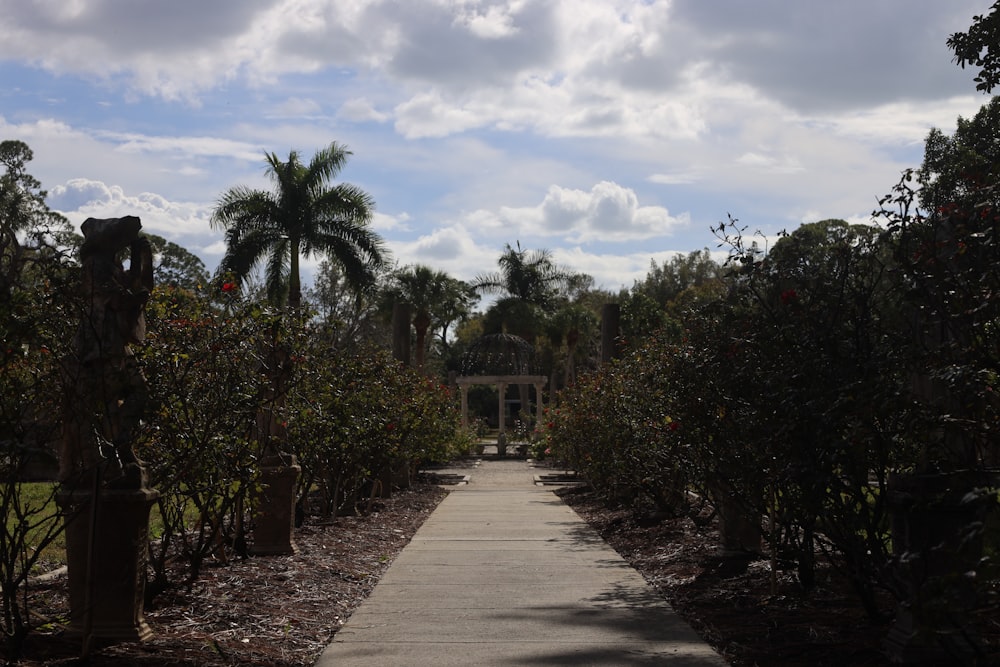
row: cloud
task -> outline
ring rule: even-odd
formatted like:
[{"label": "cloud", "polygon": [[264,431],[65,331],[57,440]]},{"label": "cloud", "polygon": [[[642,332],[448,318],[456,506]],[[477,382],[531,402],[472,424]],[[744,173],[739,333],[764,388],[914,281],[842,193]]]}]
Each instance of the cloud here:
[{"label": "cloud", "polygon": [[442,270],[459,279],[470,281],[478,274],[492,270],[499,256],[500,250],[477,242],[473,234],[464,226],[459,223],[450,226],[438,228],[411,241],[397,242],[391,244],[393,254],[401,266],[416,264],[431,266],[438,270]]},{"label": "cloud", "polygon": [[260,145],[208,136],[168,136],[102,131],[95,133],[95,136],[113,143],[118,151],[126,153],[147,153],[170,154],[188,159],[203,157],[223,157],[251,161],[262,161],[265,149]]},{"label": "cloud", "polygon": [[973,15],[985,8],[978,0],[957,0],[947,3],[910,3],[899,1],[844,0],[817,6],[807,3],[788,3],[783,0],[759,0],[749,3],[738,0],[719,0],[711,3],[683,2],[672,4],[671,34],[679,38],[673,48],[696,53],[726,78],[751,85],[766,96],[804,113],[864,108],[902,100],[929,99],[970,90],[957,76],[944,40],[950,32],[966,29]]},{"label": "cloud", "polygon": [[474,36],[484,39],[499,39],[513,36],[519,32],[520,28],[515,25],[515,12],[510,3],[506,6],[492,6],[487,8],[485,12],[480,12],[478,8],[474,9],[465,8],[465,12],[455,19],[454,23],[465,26]]},{"label": "cloud", "polygon": [[291,117],[295,118],[308,117],[314,117],[320,114],[322,108],[320,104],[314,99],[292,96],[282,102],[273,109],[272,115],[276,117]]},{"label": "cloud", "polygon": [[668,173],[658,173],[650,175],[648,178],[649,182],[665,185],[686,185],[694,183],[702,179],[704,175],[697,170],[692,169],[688,170],[676,171]]},{"label": "cloud", "polygon": [[[545,136],[695,139],[706,135],[711,110],[753,93],[805,116],[932,99],[969,90],[972,85],[956,73],[943,40],[947,30],[964,28],[954,3],[848,0],[816,8],[799,5],[789,8],[783,0],[697,2],[577,0],[499,0],[491,2],[404,2],[400,0],[252,0],[203,6],[197,0],[113,2],[35,2],[13,8],[13,0],[0,0],[8,19],[0,28],[0,57],[32,62],[50,71],[107,78],[113,90],[123,83],[135,93],[202,105],[208,92],[223,84],[248,85],[266,95],[285,74],[321,75],[331,81],[329,96],[336,97],[336,79],[341,76],[381,88],[386,95],[376,103],[354,93],[334,104],[339,118],[356,122],[387,122],[392,112],[397,131],[407,138],[439,137],[485,128],[506,131],[533,131]],[[324,102],[308,95],[290,97],[273,106],[284,116],[317,115]],[[982,9],[975,0],[956,0],[969,13]]]},{"label": "cloud", "polygon": [[555,21],[554,3],[522,1],[492,3],[484,12],[478,4],[454,3],[391,3],[394,21],[400,28],[385,66],[388,75],[400,80],[431,85],[443,90],[458,91],[484,87],[506,86],[524,73],[548,68],[557,52],[561,28]]},{"label": "cloud", "polygon": [[381,233],[396,231],[405,231],[409,229],[408,224],[410,217],[407,213],[403,213],[396,215],[389,215],[375,211],[372,215],[371,228]]},{"label": "cloud", "polygon": [[[411,242],[393,244],[394,255],[401,265],[422,264],[446,271],[457,278],[470,281],[479,275],[497,270],[497,262],[503,250],[502,244],[481,244],[465,225],[457,224],[438,229]],[[651,260],[661,263],[687,251],[676,250],[658,250],[630,253],[588,252],[578,247],[560,248],[553,251],[553,257],[556,262],[572,271],[586,273],[595,278],[595,285],[599,288],[615,291],[623,287],[631,287],[634,281],[644,279],[649,271]],[[721,259],[724,254],[717,253]]]},{"label": "cloud", "polygon": [[362,97],[349,99],[341,105],[336,114],[338,118],[342,118],[354,122],[371,122],[384,123],[392,117],[387,113],[378,111],[370,100]]},{"label": "cloud", "polygon": [[931,128],[936,127],[950,132],[959,116],[969,118],[977,112],[985,100],[981,96],[969,94],[931,101],[917,101],[898,102],[837,114],[820,114],[802,119],[805,124],[814,123],[818,126],[831,128],[835,133],[854,139],[899,145],[922,144]]},{"label": "cloud", "polygon": [[502,231],[507,234],[530,235],[540,237],[557,237],[576,243],[633,241],[668,236],[678,228],[690,223],[688,215],[672,216],[665,207],[640,205],[635,191],[613,182],[603,181],[593,186],[590,191],[551,186],[540,204],[533,207],[502,207],[496,212],[478,210],[468,217],[478,228]]},{"label": "cloud", "polygon": [[787,155],[774,155],[764,154],[757,152],[747,152],[740,156],[736,160],[737,164],[762,171],[780,174],[791,174],[804,171],[803,167],[795,156]]},{"label": "cloud", "polygon": [[[651,261],[661,265],[679,255],[687,255],[690,251],[672,250],[652,250],[648,252],[622,253],[590,253],[578,247],[557,249],[554,253],[554,258],[558,264],[580,272],[586,273],[594,277],[596,286],[614,292],[632,287],[634,282],[644,280],[650,271]],[[717,261],[725,260],[725,252],[712,252]]]},{"label": "cloud", "polygon": [[198,252],[220,256],[219,235],[206,227],[212,201],[233,184],[267,188],[263,152],[312,151],[335,138],[355,151],[342,177],[374,194],[380,209],[372,223],[401,259],[430,262],[464,276],[493,268],[504,241],[559,251],[616,286],[646,272],[651,254],[703,245],[709,225],[731,212],[768,233],[810,218],[863,216],[905,167],[918,165],[929,126],[950,131],[958,114],[969,118],[984,100],[973,93],[972,73],[955,67],[942,43],[950,30],[965,29],[984,0],[924,3],[901,0],[851,0],[814,7],[778,1],[558,0],[264,0],[195,6],[195,0],[170,3],[136,0],[126,8],[109,0],[0,0],[1,138],[25,139],[36,154],[30,170],[74,217],[138,213],[148,227]]},{"label": "cloud", "polygon": [[408,139],[431,138],[438,138],[480,127],[489,123],[489,114],[479,113],[487,110],[471,105],[462,108],[434,93],[426,93],[414,97],[396,107],[394,113],[397,119],[395,129]]},{"label": "cloud", "polygon": [[202,204],[169,201],[161,195],[147,192],[131,195],[126,193],[120,186],[108,185],[103,182],[80,178],[50,188],[47,201],[50,207],[62,213],[77,225],[88,217],[105,218],[135,215],[141,218],[144,229],[184,245],[184,240],[209,234],[210,208]]}]

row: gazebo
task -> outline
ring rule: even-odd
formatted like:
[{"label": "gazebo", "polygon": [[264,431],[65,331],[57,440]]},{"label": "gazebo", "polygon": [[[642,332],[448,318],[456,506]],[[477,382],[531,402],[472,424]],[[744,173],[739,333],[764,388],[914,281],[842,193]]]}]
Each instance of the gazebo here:
[{"label": "gazebo", "polygon": [[533,347],[525,340],[517,336],[502,333],[483,335],[473,343],[463,360],[460,376],[455,379],[461,393],[462,425],[468,428],[468,392],[471,385],[494,385],[498,387],[499,397],[499,432],[502,437],[505,433],[505,400],[506,390],[509,385],[532,385],[536,390],[536,420],[541,423],[543,406],[542,391],[547,381],[546,375],[532,375]]}]

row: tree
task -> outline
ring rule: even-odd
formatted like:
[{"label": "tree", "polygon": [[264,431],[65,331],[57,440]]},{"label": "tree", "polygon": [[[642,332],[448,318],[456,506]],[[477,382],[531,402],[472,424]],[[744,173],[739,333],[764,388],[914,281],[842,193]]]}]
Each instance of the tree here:
[{"label": "tree", "polygon": [[547,306],[557,293],[559,287],[567,282],[568,273],[555,264],[550,251],[544,249],[531,251],[521,248],[518,241],[516,249],[509,244],[505,244],[505,248],[498,260],[500,272],[481,274],[475,278],[473,285],[476,290],[484,293],[501,294],[540,306]]},{"label": "tree", "polygon": [[565,341],[567,347],[564,374],[564,386],[570,386],[576,379],[576,361],[578,345],[581,339],[591,338],[598,328],[598,318],[592,310],[579,302],[572,302],[566,301],[556,312],[550,321],[550,337],[555,344]]},{"label": "tree", "polygon": [[154,281],[157,286],[171,286],[189,290],[196,290],[200,287],[209,284],[209,275],[202,260],[183,247],[157,235],[146,233],[154,256]]},{"label": "tree", "polygon": [[659,265],[653,259],[646,277],[641,281],[636,281],[631,290],[622,297],[622,328],[627,340],[642,338],[665,326],[671,326],[676,334],[680,334],[679,310],[689,306],[693,296],[705,290],[709,285],[718,284],[723,273],[723,267],[712,258],[708,248],[685,255],[679,254]]},{"label": "tree", "polygon": [[473,289],[485,294],[498,294],[502,297],[492,309],[497,316],[502,329],[514,324],[519,331],[514,332],[530,341],[534,339],[539,322],[543,317],[543,313],[539,311],[550,306],[561,288],[567,284],[570,274],[555,263],[550,252],[544,249],[531,251],[521,248],[519,241],[515,249],[507,243],[498,261],[499,272],[480,274],[473,280]]},{"label": "tree", "polygon": [[712,258],[708,248],[685,255],[679,254],[659,265],[653,259],[647,277],[633,286],[632,292],[647,295],[664,308],[684,290],[718,279],[722,273],[722,267]]},{"label": "tree", "polygon": [[212,227],[225,229],[227,251],[220,265],[220,272],[231,272],[242,282],[259,262],[266,257],[265,279],[269,298],[276,303],[286,302],[293,310],[301,306],[300,256],[329,255],[339,263],[347,281],[354,290],[374,283],[376,272],[386,264],[386,252],[382,239],[368,227],[375,202],[359,187],[344,183],[329,186],[329,181],[342,170],[350,153],[344,146],[334,142],[318,151],[307,165],[303,164],[297,151],[290,151],[287,161],[283,161],[274,153],[266,154],[268,175],[276,186],[273,193],[237,186],[223,194],[211,218]]},{"label": "tree", "polygon": [[7,293],[27,259],[27,252],[19,235],[25,237],[29,244],[39,248],[44,245],[51,247],[53,239],[56,243],[67,243],[70,232],[68,221],[61,215],[50,210],[45,202],[47,194],[41,187],[41,183],[26,171],[26,166],[33,158],[33,153],[26,143],[15,140],[0,141],[0,164],[6,169],[0,176],[0,291]]},{"label": "tree", "polygon": [[316,273],[312,287],[307,292],[308,305],[315,313],[326,344],[335,349],[351,348],[364,341],[389,344],[387,333],[379,318],[379,286],[386,279],[383,273],[376,277],[374,284],[353,288],[349,283],[341,266],[329,260],[324,260]]},{"label": "tree", "polygon": [[996,141],[997,129],[1000,125],[1000,99],[994,98],[983,106],[972,119],[958,118],[955,132],[950,137],[937,128],[932,128],[927,136],[923,163],[917,173],[917,180],[920,186],[918,197],[921,207],[930,214],[951,213],[960,210],[970,212],[988,203],[994,206],[1000,204],[1000,199],[992,186],[1000,173],[1000,143]]},{"label": "tree", "polygon": [[988,93],[1000,83],[1000,44],[1000,2],[995,2],[992,6],[989,14],[974,16],[972,25],[968,31],[953,33],[947,41],[947,45],[955,53],[954,61],[964,69],[967,64],[981,68],[974,80],[977,84],[977,90]]},{"label": "tree", "polygon": [[385,310],[391,310],[392,304],[397,302],[410,304],[414,310],[413,323],[416,334],[416,368],[423,368],[427,346],[427,332],[433,326],[440,328],[441,341],[446,344],[447,330],[452,323],[467,316],[475,299],[474,295],[466,284],[441,271],[436,271],[426,266],[414,265],[399,270],[393,274],[383,296]]},{"label": "tree", "polygon": [[54,501],[55,484],[38,498],[26,482],[38,473],[35,465],[42,461],[54,462],[51,445],[58,441],[64,377],[59,363],[70,352],[73,324],[78,321],[80,305],[75,297],[77,282],[69,256],[70,228],[63,216],[49,210],[40,183],[25,170],[33,152],[22,141],[0,141],[0,163],[6,168],[0,175],[0,434],[0,545],[0,629],[5,657],[15,661],[33,622],[28,596],[29,576],[44,557],[45,550],[63,530],[63,519]]}]

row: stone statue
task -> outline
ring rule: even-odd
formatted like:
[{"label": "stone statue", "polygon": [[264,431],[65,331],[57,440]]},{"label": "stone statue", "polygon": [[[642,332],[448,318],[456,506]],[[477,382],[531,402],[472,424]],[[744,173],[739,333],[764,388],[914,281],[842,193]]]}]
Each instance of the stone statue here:
[{"label": "stone statue", "polygon": [[[80,251],[85,309],[75,342],[75,354],[66,364],[68,379],[66,426],[60,465],[60,481],[76,485],[98,473],[113,488],[143,488],[146,484],[144,471],[133,450],[134,433],[148,400],[148,388],[130,346],[141,342],[145,335],[144,308],[153,287],[152,253],[147,239],[139,236],[140,218],[133,216],[104,219],[87,218],[81,228],[85,239]],[[127,248],[130,252],[130,265],[126,271],[118,257]]]}]

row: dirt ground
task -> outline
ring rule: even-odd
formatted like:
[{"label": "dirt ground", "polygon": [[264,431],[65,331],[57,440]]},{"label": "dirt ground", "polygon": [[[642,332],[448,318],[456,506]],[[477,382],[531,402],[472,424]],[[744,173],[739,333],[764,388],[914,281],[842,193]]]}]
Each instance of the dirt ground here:
[{"label": "dirt ground", "polygon": [[[190,667],[254,666],[261,667],[305,667],[312,665],[332,636],[370,592],[385,569],[448,491],[426,481],[378,503],[370,515],[307,523],[295,533],[297,555],[253,558],[207,567],[192,590],[174,589],[158,596],[145,612],[155,637],[146,643],[100,647],[91,654],[89,666]],[[821,569],[818,588],[805,596],[789,573],[779,576],[777,594],[773,594],[765,562],[752,564],[745,573],[733,575],[720,571],[713,557],[718,536],[712,524],[701,528],[686,518],[652,522],[625,509],[608,509],[592,492],[567,488],[559,494],[670,601],[676,610],[734,666],[876,667],[890,664],[881,652],[881,640],[887,628],[869,623],[845,584],[828,569]],[[22,664],[31,667],[79,664],[80,643],[57,630],[68,614],[64,576],[34,589],[34,611],[54,629],[34,633]],[[986,623],[996,631],[1000,623]]]}]

